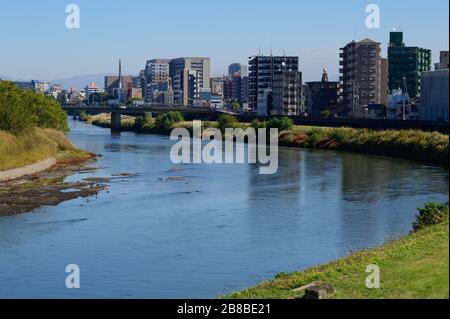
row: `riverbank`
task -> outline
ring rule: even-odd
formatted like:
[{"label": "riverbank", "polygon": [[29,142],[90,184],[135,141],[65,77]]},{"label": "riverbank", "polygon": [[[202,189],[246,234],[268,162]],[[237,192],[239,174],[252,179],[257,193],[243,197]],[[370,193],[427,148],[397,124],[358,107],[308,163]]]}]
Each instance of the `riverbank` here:
[{"label": "riverbank", "polygon": [[58,163],[62,164],[67,163],[81,163],[95,156],[87,152],[75,148],[68,140],[63,133],[52,129],[34,128],[19,135],[15,135],[4,131],[0,131],[0,171],[6,171],[23,167],[53,158],[56,160],[55,164]]},{"label": "riverbank", "polygon": [[[449,299],[449,236],[448,207],[447,205],[445,219],[439,224],[425,227],[398,240],[391,241],[378,248],[353,253],[346,257],[324,265],[311,268],[304,271],[290,274],[278,274],[276,278],[244,291],[234,293],[223,297],[231,299],[279,299],[302,298],[305,291],[294,291],[298,288],[318,281],[330,284],[336,288],[336,294],[331,298],[342,299],[403,299],[430,298]],[[366,279],[369,274],[365,272],[367,266],[373,264],[380,268],[381,282],[381,289],[367,289],[366,284]]]},{"label": "riverbank", "polygon": [[15,135],[4,131],[0,131],[0,216],[9,216],[22,213],[29,212],[42,206],[52,206],[68,200],[80,197],[88,197],[97,195],[101,190],[105,190],[106,186],[95,180],[72,183],[64,182],[65,177],[74,173],[89,169],[84,166],[96,156],[88,152],[76,149],[69,141],[62,132],[51,129],[34,128],[19,135]]},{"label": "riverbank", "polygon": [[[417,161],[422,163],[444,167],[448,168],[448,161],[449,139],[448,135],[436,132],[427,132],[416,130],[394,130],[376,131],[365,129],[337,128],[325,128],[301,126],[292,126],[288,129],[280,132],[279,139],[280,146],[307,148],[314,149],[344,151],[394,157]],[[136,120],[132,117],[127,117],[122,120],[122,130],[136,132],[142,134],[161,134],[168,135],[173,127],[182,127],[192,130],[192,122],[180,122],[175,124],[170,128],[163,129],[155,126],[153,118]],[[107,128],[111,126],[110,117],[106,113],[94,116],[86,116],[81,119],[96,126]],[[217,122],[203,122],[203,128],[218,127]],[[250,123],[235,123],[237,127],[250,128]]]}]

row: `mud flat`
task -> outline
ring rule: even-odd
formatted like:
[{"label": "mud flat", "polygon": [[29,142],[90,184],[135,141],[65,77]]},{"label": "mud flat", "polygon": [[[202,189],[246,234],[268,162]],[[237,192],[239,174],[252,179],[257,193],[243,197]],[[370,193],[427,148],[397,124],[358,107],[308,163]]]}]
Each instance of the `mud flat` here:
[{"label": "mud flat", "polygon": [[9,216],[33,211],[42,206],[55,206],[63,202],[74,199],[96,196],[102,191],[107,190],[108,186],[105,184],[109,180],[104,178],[100,179],[90,178],[76,182],[65,182],[65,177],[80,172],[92,172],[97,169],[88,167],[83,164],[58,164],[46,171],[40,172],[33,175],[24,176],[13,180],[0,183],[0,216]]}]

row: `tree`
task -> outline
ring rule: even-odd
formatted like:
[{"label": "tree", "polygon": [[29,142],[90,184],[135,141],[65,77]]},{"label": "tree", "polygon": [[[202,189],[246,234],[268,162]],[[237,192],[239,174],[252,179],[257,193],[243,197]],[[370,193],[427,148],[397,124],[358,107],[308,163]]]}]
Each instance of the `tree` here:
[{"label": "tree", "polygon": [[57,101],[40,93],[35,93],[28,90],[19,90],[13,82],[0,81],[0,129],[8,131],[14,134],[19,134],[33,127],[38,127],[51,128],[63,131],[68,131],[67,117]]},{"label": "tree", "polygon": [[233,102],[231,105],[231,109],[236,111],[240,109],[241,107],[239,103],[237,102]]},{"label": "tree", "polygon": [[172,111],[172,112],[165,113],[159,114],[156,118],[155,123],[155,127],[160,130],[167,131],[171,129],[176,123],[183,122],[184,120],[183,115],[182,117],[181,113]]},{"label": "tree", "polygon": [[226,114],[223,114],[218,117],[218,128],[223,132],[225,132],[225,129],[228,128],[239,128],[240,126],[239,122],[238,121],[234,116]]}]

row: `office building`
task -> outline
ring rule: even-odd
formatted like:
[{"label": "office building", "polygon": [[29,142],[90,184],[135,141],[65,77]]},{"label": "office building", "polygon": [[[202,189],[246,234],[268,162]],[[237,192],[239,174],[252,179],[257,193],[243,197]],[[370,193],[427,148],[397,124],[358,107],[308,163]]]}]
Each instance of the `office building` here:
[{"label": "office building", "polygon": [[302,79],[299,70],[299,58],[291,56],[256,56],[250,57],[249,66],[249,108],[260,116],[273,115],[298,115],[300,110]]},{"label": "office building", "polygon": [[420,97],[421,87],[421,72],[430,71],[432,61],[431,50],[418,47],[407,47],[403,41],[403,32],[391,32],[388,50],[389,68],[389,91],[401,89],[407,92],[411,98],[416,98]]},{"label": "office building", "polygon": [[200,99],[200,90],[204,88],[210,88],[210,58],[202,57],[184,57],[171,60],[169,64],[169,71],[172,82],[174,98],[174,104],[184,106],[191,106]]},{"label": "office building", "polygon": [[239,63],[232,63],[234,64],[229,65],[228,71],[228,75],[230,78],[238,74],[242,77],[244,77],[248,76],[248,67]]}]

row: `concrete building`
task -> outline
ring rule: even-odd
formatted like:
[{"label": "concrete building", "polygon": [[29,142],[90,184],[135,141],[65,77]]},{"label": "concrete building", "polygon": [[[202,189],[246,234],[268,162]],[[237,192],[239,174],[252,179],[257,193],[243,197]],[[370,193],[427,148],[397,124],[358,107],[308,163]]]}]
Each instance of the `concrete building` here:
[{"label": "concrete building", "polygon": [[234,102],[239,103],[240,107],[243,108],[248,104],[249,78],[240,76],[240,73],[236,72],[232,77],[226,79],[224,83],[224,100],[227,106],[231,106]]},{"label": "concrete building", "polygon": [[439,63],[436,63],[435,66],[435,70],[449,69],[449,51],[441,51],[440,54],[440,59]]},{"label": "concrete building", "polygon": [[425,121],[449,121],[449,69],[436,70],[438,71],[422,72],[422,88],[420,112],[420,120]]},{"label": "concrete building", "polygon": [[249,66],[249,108],[260,116],[273,115],[298,115],[300,110],[301,100],[302,77],[299,71],[299,58],[291,56],[257,56],[250,57]]},{"label": "concrete building", "polygon": [[228,75],[230,78],[234,76],[238,73],[241,77],[245,77],[248,76],[248,67],[239,63],[234,63],[228,66]]},{"label": "concrete building", "polygon": [[342,114],[340,99],[340,82],[330,82],[328,78],[327,70],[324,69],[321,81],[311,82],[306,82],[305,103],[305,107],[307,110],[308,115],[316,117],[321,116],[323,112],[329,112],[333,116],[343,115]]},{"label": "concrete building", "polygon": [[145,75],[148,79],[148,83],[155,84],[166,82],[169,78],[170,77],[169,70],[170,59],[153,59],[146,62]]},{"label": "concrete building", "polygon": [[190,106],[194,104],[194,102],[199,100],[200,96],[200,89],[206,88],[210,88],[210,58],[202,57],[184,57],[171,60],[169,64],[169,71],[174,93],[174,105]]},{"label": "concrete building", "polygon": [[[114,75],[110,76],[105,76],[104,91],[109,95],[116,98],[118,96],[119,82],[119,76]],[[134,88],[137,83],[137,77],[129,76],[121,76],[122,80],[121,81],[121,88],[122,86],[121,93],[121,98],[122,100],[127,98],[128,89],[130,85]]]},{"label": "concrete building", "polygon": [[406,80],[407,91],[411,99],[420,97],[421,87],[421,73],[427,71],[431,71],[431,50],[417,47],[407,47],[403,41],[403,32],[391,32],[388,51],[389,67],[389,91],[400,89],[405,90],[404,85]]},{"label": "concrete building", "polygon": [[387,64],[381,57],[381,44],[370,39],[365,39],[361,41],[353,41],[341,49],[340,58],[340,71],[341,75],[340,80],[342,87],[342,101],[349,115],[355,117],[363,117],[367,110],[369,104],[387,104],[387,92],[383,92],[387,85],[387,73],[385,69]]},{"label": "concrete building", "polygon": [[210,85],[212,94],[217,95],[215,96],[219,95],[223,97],[224,91],[224,87],[225,77],[211,77],[210,81]]},{"label": "concrete building", "polygon": [[99,88],[95,83],[91,82],[84,88],[85,94],[85,98],[88,99],[91,94],[98,93],[100,92],[100,90]]},{"label": "concrete building", "polygon": [[142,92],[143,96],[147,102],[160,104],[163,101],[169,101],[171,105],[173,103],[172,98],[173,94],[171,85],[172,83],[170,79],[170,59],[154,59],[147,61],[143,76],[144,78],[144,84],[142,87]]}]

